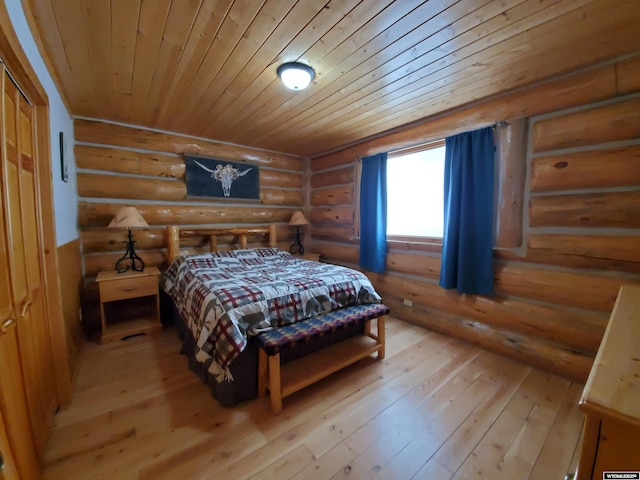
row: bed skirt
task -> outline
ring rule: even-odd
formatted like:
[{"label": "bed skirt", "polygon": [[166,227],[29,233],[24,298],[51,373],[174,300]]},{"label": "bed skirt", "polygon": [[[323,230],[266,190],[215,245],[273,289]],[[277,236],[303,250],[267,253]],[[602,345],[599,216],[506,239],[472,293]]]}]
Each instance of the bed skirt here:
[{"label": "bed skirt", "polygon": [[[194,357],[196,342],[192,334],[167,296],[166,308],[170,305],[171,315],[166,315],[163,323],[172,323],[182,343],[180,353],[185,355],[188,360],[188,366],[209,388],[213,397],[217,399],[220,404],[226,407],[232,407],[244,401],[256,398],[258,393],[258,342],[251,336],[247,346],[229,367],[234,380],[230,381],[217,382],[201,363],[197,362]],[[334,331],[329,335],[323,335],[301,343],[281,351],[281,363],[283,364],[350,337],[364,332],[364,321],[360,321]]]}]

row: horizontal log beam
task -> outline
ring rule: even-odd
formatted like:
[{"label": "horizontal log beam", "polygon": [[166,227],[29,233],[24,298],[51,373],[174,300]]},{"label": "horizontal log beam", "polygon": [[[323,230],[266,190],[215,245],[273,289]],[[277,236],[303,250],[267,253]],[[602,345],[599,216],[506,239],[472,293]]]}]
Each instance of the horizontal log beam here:
[{"label": "horizontal log beam", "polygon": [[[124,253],[124,248],[119,252],[106,252],[84,255],[85,275],[87,279],[96,276],[98,272],[103,270],[110,271],[115,269],[115,265],[117,261]],[[147,250],[137,249],[136,252],[143,260],[146,266],[155,266],[164,271],[169,265],[168,256],[166,249],[158,250]],[[208,243],[195,246],[182,247],[183,242],[181,241],[180,253],[184,255],[205,253],[210,251],[210,247]],[[218,248],[219,251],[234,250],[239,248],[236,238],[235,241],[228,244],[221,244]],[[247,244],[247,248],[255,248],[267,246],[262,240],[260,243]],[[276,247],[284,250],[288,250],[288,243],[280,241]]]},{"label": "horizontal log beam", "polygon": [[[494,281],[497,294],[503,296],[515,296],[548,303],[581,308],[602,312],[610,312],[616,299],[619,288],[623,283],[640,283],[640,280],[581,272],[570,272],[541,268],[534,265],[503,264],[496,262],[494,268]],[[394,273],[414,276],[425,279],[430,279],[435,282],[439,281],[441,260],[439,255],[428,255],[393,250],[387,254],[387,269],[390,275]],[[357,246],[343,245],[313,241],[313,250],[320,254],[329,262],[344,262],[357,265],[359,261],[359,250]],[[631,239],[629,245],[633,244],[633,236]],[[500,253],[495,254],[500,257]]]},{"label": "horizontal log beam", "polygon": [[330,186],[353,184],[355,177],[355,167],[352,165],[341,169],[333,170],[312,175],[310,182],[312,189]]},{"label": "horizontal log beam", "polygon": [[[476,103],[471,106],[431,119],[427,119],[412,127],[364,142],[333,153],[313,158],[311,162],[311,169],[315,172],[341,165],[353,163],[357,158],[382,152],[387,152],[431,141],[493,124],[501,120],[531,116],[615,97],[618,93],[616,74],[617,63],[576,73],[557,80]],[[636,56],[622,62],[629,71],[634,67],[630,64],[640,64],[640,57]]]},{"label": "horizontal log beam", "polygon": [[632,145],[625,147],[593,150],[534,158],[531,167],[531,190],[535,192],[561,190],[631,186],[640,184],[640,145]]},{"label": "horizontal log beam", "polygon": [[609,142],[628,140],[640,137],[640,98],[620,100],[615,103],[604,105],[541,120],[534,124],[532,138],[532,147],[534,152],[540,152],[565,148],[592,145]]},{"label": "horizontal log beam", "polygon": [[83,198],[138,199],[154,199],[168,201],[178,201],[186,199],[186,186],[184,182],[168,179],[153,179],[141,177],[126,177],[79,172],[77,175],[78,195]]},{"label": "horizontal log beam", "polygon": [[640,251],[637,247],[640,243],[640,236],[625,236],[542,234],[529,234],[528,239],[528,246],[525,258],[508,251],[496,251],[495,256],[500,259],[514,260],[584,269],[597,269],[609,271],[617,271],[640,274]]},{"label": "horizontal log beam", "polygon": [[280,188],[261,188],[260,193],[260,202],[265,205],[300,206],[304,204],[304,194],[302,190],[284,190]]},{"label": "horizontal log beam", "polygon": [[310,250],[320,254],[324,261],[329,263],[358,265],[359,261],[359,248],[357,245],[331,244],[316,241],[312,241],[310,245]]},{"label": "horizontal log beam", "polygon": [[[85,277],[95,277],[99,271],[110,271],[115,270],[115,265],[118,260],[124,253],[124,248],[122,253],[104,253],[88,255],[84,255],[84,261]],[[165,250],[136,250],[136,252],[144,262],[146,267],[155,266],[162,270],[166,269],[168,265],[167,256]]]},{"label": "horizontal log beam", "polygon": [[[83,254],[88,254],[102,252],[124,252],[127,235],[126,230],[120,229],[108,228],[87,229],[83,229],[81,232]],[[165,228],[150,228],[148,229],[137,229],[132,231],[137,250],[152,250],[166,247]]]},{"label": "horizontal log beam", "polygon": [[[572,349],[596,353],[607,323],[608,313],[599,314],[584,311],[580,312],[564,307],[550,307],[520,300],[470,295],[462,295],[455,291],[443,289],[435,283],[388,274],[376,274],[368,272],[368,276],[386,303],[389,295],[412,301],[414,308],[421,306],[434,309],[484,324],[491,328],[502,329],[531,337],[554,342]],[[393,316],[398,313],[392,310]]]},{"label": "horizontal log beam", "polygon": [[308,232],[311,234],[312,239],[328,240],[351,243],[360,243],[354,236],[353,226],[343,227],[323,227],[312,225]]},{"label": "horizontal log beam", "polygon": [[352,155],[350,150],[347,154],[343,154],[339,152],[315,158],[311,163],[311,170],[314,172],[321,172],[321,171],[342,166],[351,166],[360,158],[356,155]]},{"label": "horizontal log beam", "polygon": [[161,132],[136,127],[132,127],[84,119],[75,119],[74,124],[75,142],[98,144],[178,154],[189,154],[237,161],[241,161],[288,170],[303,171],[303,161],[300,157],[255,149],[238,145],[232,145],[183,135]]},{"label": "horizontal log beam", "polygon": [[314,206],[333,205],[353,205],[354,199],[354,184],[348,184],[346,185],[342,185],[326,188],[317,188],[312,190],[310,194],[310,204]]},{"label": "horizontal log beam", "polygon": [[637,56],[615,64],[617,92],[620,95],[636,92],[640,90],[640,63]]},{"label": "horizontal log beam", "polygon": [[[126,230],[101,228],[83,229],[81,233],[83,253],[87,254],[105,252],[116,252],[124,249],[123,242],[126,238]],[[137,229],[133,232],[136,243],[136,248],[140,250],[150,250],[166,248],[167,244],[165,227]],[[180,239],[181,247],[193,247],[206,246],[208,241],[203,235]],[[286,224],[276,228],[276,237],[290,243],[294,237],[294,230]],[[225,250],[225,246],[237,245],[237,239],[234,235],[218,237],[220,248]],[[247,235],[248,244],[265,244],[265,238],[261,235]]]},{"label": "horizontal log beam", "polygon": [[[212,197],[203,197],[187,196],[187,188],[185,182],[171,179],[155,179],[143,177],[125,177],[81,172],[77,174],[78,195],[83,198],[137,199],[144,200],[152,198],[156,201],[193,201],[212,202]],[[298,206],[303,204],[304,198],[302,190],[284,190],[280,188],[260,188],[260,203],[267,205],[277,205]]]},{"label": "horizontal log beam", "polygon": [[640,192],[632,191],[630,192],[594,193],[586,194],[538,196],[531,196],[530,201],[530,226],[535,227],[551,226],[564,227],[589,227],[640,228]]},{"label": "horizontal log beam", "polygon": [[495,282],[495,290],[497,294],[515,296],[546,302],[604,312],[611,312],[621,284],[640,284],[640,280],[633,280],[625,278],[591,274],[580,272],[570,272],[538,268],[528,265],[496,265],[494,274]]},{"label": "horizontal log beam", "polygon": [[76,144],[74,148],[76,164],[79,169],[100,170],[117,173],[134,174],[167,178],[185,178],[185,165],[181,156],[167,155],[158,153],[140,152],[109,147],[102,147]]},{"label": "horizontal log beam", "polygon": [[[107,171],[107,172],[181,179],[185,179],[185,164],[182,156],[172,155],[165,155],[157,153],[139,152],[114,148],[83,145],[76,145],[75,150],[77,167],[81,169]],[[302,172],[288,172],[263,168],[260,171],[260,186],[265,187],[303,188],[303,177]]]},{"label": "horizontal log beam", "polygon": [[579,269],[585,269],[600,270],[609,272],[614,271],[635,274],[640,274],[640,264],[637,262],[630,262],[618,260],[611,260],[592,258],[586,256],[574,255],[562,255],[543,250],[533,250],[529,249],[524,258],[516,253],[508,250],[502,250],[494,252],[494,257],[501,260],[508,260],[528,263],[533,264],[555,266],[562,266]]},{"label": "horizontal log beam", "polygon": [[439,255],[433,256],[429,255],[397,252],[388,252],[386,264],[388,271],[409,274],[432,279],[439,280],[440,276],[441,263],[441,259]]},{"label": "horizontal log beam", "polygon": [[[242,224],[255,225],[275,223],[288,223],[292,213],[292,209],[274,208],[264,208],[253,205],[245,207],[232,207],[205,205],[139,204],[130,204],[136,207],[149,225],[187,225],[218,226],[226,224]],[[79,210],[78,220],[80,228],[91,227],[103,227],[109,224],[114,215],[124,205],[120,203],[97,203],[80,201],[78,206]]]},{"label": "horizontal log beam", "polygon": [[405,307],[399,300],[385,298],[385,302],[390,308],[394,316],[441,333],[470,342],[485,349],[551,372],[581,383],[585,382],[593,363],[593,356],[585,352],[576,352],[559,345],[534,338],[516,334],[511,331],[488,326],[475,321],[454,316],[437,310]]},{"label": "horizontal log beam", "polygon": [[354,219],[354,209],[350,206],[337,206],[333,207],[319,208],[318,207],[311,209],[309,217],[310,221],[315,225],[328,226],[353,225]]}]

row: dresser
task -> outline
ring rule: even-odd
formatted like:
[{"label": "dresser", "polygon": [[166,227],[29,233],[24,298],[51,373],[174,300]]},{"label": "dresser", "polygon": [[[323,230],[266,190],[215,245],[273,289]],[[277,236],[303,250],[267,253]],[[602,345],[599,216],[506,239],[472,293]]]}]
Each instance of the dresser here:
[{"label": "dresser", "polygon": [[580,458],[576,476],[578,480],[595,479],[601,480],[605,471],[640,471],[640,286],[625,285],[621,288],[602,341],[582,394],[579,407],[585,414],[585,420]]}]

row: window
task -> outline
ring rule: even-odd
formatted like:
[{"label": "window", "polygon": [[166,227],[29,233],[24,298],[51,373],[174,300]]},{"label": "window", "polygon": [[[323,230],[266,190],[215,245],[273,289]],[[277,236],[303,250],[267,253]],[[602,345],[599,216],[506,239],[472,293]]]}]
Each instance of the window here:
[{"label": "window", "polygon": [[445,147],[444,140],[420,146],[389,153],[387,161],[387,237],[417,237],[442,238],[443,234],[444,214],[444,165]]}]

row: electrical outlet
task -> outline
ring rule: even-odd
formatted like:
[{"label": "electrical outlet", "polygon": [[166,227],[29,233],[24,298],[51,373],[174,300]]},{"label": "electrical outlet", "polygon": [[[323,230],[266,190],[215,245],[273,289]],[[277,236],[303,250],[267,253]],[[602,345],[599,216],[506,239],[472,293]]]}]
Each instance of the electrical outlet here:
[{"label": "electrical outlet", "polygon": [[413,302],[412,301],[408,299],[404,299],[403,302],[405,306],[411,307],[413,306]]}]

